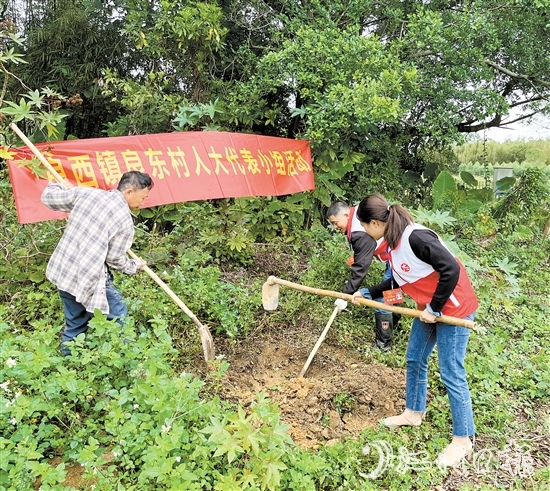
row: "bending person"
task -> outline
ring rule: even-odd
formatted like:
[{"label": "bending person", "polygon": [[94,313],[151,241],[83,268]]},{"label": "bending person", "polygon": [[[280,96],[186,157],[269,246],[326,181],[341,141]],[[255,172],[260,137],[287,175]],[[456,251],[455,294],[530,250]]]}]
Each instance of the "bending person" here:
[{"label": "bending person", "polygon": [[[428,366],[428,358],[437,343],[438,348],[439,370],[450,401],[453,433],[452,441],[438,457],[437,462],[439,466],[455,466],[471,454],[473,445],[469,437],[475,434],[472,405],[464,364],[467,345],[470,332],[467,328],[436,322],[437,316],[446,315],[472,320],[478,307],[478,301],[465,269],[459,260],[454,256],[435,232],[414,222],[409,212],[400,205],[390,205],[381,194],[372,194],[363,199],[359,205],[357,215],[366,232],[375,240],[384,237],[388,244],[388,255],[393,277],[369,289],[371,295],[378,296],[384,291],[399,287],[415,301],[422,313],[420,318],[415,318],[411,330],[406,356],[407,361],[406,378],[406,406],[403,413],[383,420],[386,426],[420,426],[426,410]],[[354,301],[362,295],[363,289],[354,294]]]},{"label": "bending person", "polygon": [[[358,290],[367,274],[374,256],[386,263],[386,244],[383,239],[375,240],[365,232],[357,217],[356,207],[351,207],[342,201],[336,201],[329,207],[326,214],[327,218],[336,230],[346,235],[352,255],[348,261],[350,268],[350,277],[342,289],[343,293],[352,294]],[[375,340],[373,348],[387,351],[391,349],[393,329],[399,321],[400,315],[376,308],[375,313]],[[342,299],[336,299],[335,304],[341,311],[347,307],[347,302]],[[365,297],[382,303],[384,298],[372,297],[364,290]],[[389,278],[390,271],[388,265],[382,280]]]},{"label": "bending person", "polygon": [[93,316],[94,310],[98,309],[110,319],[116,319],[119,325],[127,314],[127,308],[122,296],[113,283],[110,268],[116,269],[128,274],[135,274],[145,266],[145,261],[135,261],[126,255],[132,244],[134,235],[133,217],[129,210],[139,209],[154,184],[149,175],[138,171],[133,171],[123,174],[116,190],[107,191],[86,187],[74,187],[69,182],[48,184],[42,195],[42,202],[50,209],[69,213],[66,229],[47,265],[46,276],[59,290],[64,306],[65,328],[61,338],[61,352],[65,356],[71,353],[66,343],[87,330],[89,321]]}]

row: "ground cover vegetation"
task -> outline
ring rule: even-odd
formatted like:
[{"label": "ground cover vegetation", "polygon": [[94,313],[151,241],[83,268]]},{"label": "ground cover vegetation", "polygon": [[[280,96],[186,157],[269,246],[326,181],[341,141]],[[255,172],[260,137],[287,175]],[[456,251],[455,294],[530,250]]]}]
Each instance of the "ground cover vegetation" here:
[{"label": "ground cover vegetation", "polygon": [[[535,179],[523,187],[520,179],[505,198],[486,200],[477,212],[458,220],[466,191],[449,173],[440,173],[432,188],[433,206],[416,209],[417,219],[443,234],[469,267],[481,304],[478,315],[483,331],[472,336],[467,363],[476,415],[480,461],[447,475],[419,457],[420,449],[435,455],[448,438],[449,423],[444,389],[435,377],[432,382],[428,423],[418,431],[389,431],[372,426],[355,438],[340,439],[314,449],[302,449],[293,442],[275,404],[270,402],[270,386],[257,393],[255,402],[230,401],[222,395],[229,363],[220,357],[208,371],[202,364],[199,338],[188,319],[144,276],[116,278],[130,304],[131,321],[122,329],[96,314],[88,334],[77,341],[70,358],[61,359],[58,346],[63,316],[60,301],[52,285],[44,277],[45,264],[64,227],[58,221],[22,226],[16,223],[11,190],[4,173],[2,181],[2,284],[0,364],[1,391],[0,398],[0,486],[4,489],[277,489],[430,489],[544,489],[550,477],[548,451],[550,371],[547,351],[549,302],[546,289],[550,278],[550,241],[543,237],[542,208],[548,212],[548,188]],[[282,240],[248,244],[247,262],[239,263],[232,252],[224,258],[199,230],[217,225],[211,214],[198,215],[191,225],[186,217],[201,206],[199,202],[182,207],[170,233],[153,233],[152,221],[142,219],[135,246],[213,332],[218,346],[232,346],[279,331],[290,331],[299,319],[309,326],[322,324],[332,307],[315,296],[287,293],[278,312],[267,314],[261,308],[261,284],[271,273],[306,284],[338,289],[346,275],[347,249],[341,236],[333,235],[320,223],[298,234],[295,247]],[[332,343],[372,364],[381,363],[395,370],[403,369],[408,322],[391,355],[379,355],[368,349],[374,334],[359,309],[353,310],[335,325]],[[335,411],[353,412],[355,396],[344,388],[332,398]],[[376,448],[382,441],[395,457],[381,470],[379,453],[364,454],[363,447]],[[77,482],[66,479],[79,465]],[[374,266],[371,281],[382,273]],[[397,457],[406,448],[414,455]],[[432,378],[438,372],[432,359]],[[449,200],[457,206],[441,208]]]},{"label": "ground cover vegetation", "polygon": [[[223,355],[259,338],[289,337],[325,323],[333,305],[329,301],[288,291],[279,310],[268,314],[261,307],[261,285],[270,273],[318,288],[340,289],[347,275],[345,238],[330,233],[322,213],[333,198],[355,202],[369,192],[379,191],[413,209],[417,220],[439,231],[468,267],[481,303],[478,318],[484,332],[473,334],[467,359],[478,432],[478,461],[446,474],[429,464],[449,439],[448,407],[435,360],[431,360],[430,411],[423,427],[390,432],[370,424],[353,437],[329,439],[312,449],[293,441],[275,399],[277,385],[267,385],[249,402],[226,396],[232,360],[221,357],[207,369],[201,359],[200,343],[191,323],[144,275],[116,278],[130,304],[130,322],[121,330],[97,314],[87,335],[77,341],[71,357],[61,358],[57,347],[63,314],[57,292],[44,277],[45,265],[63,230],[63,222],[18,225],[6,168],[0,168],[0,245],[4,261],[0,265],[0,489],[144,489],[447,490],[546,489],[550,479],[548,326],[550,266],[548,163],[544,142],[517,154],[515,175],[501,182],[496,200],[490,168],[506,160],[490,159],[489,142],[479,157],[464,157],[452,144],[462,143],[465,134],[504,124],[510,108],[524,108],[521,118],[547,110],[550,71],[543,40],[548,38],[548,1],[392,2],[281,2],[95,1],[60,0],[1,3],[0,58],[3,79],[0,95],[1,158],[8,158],[8,146],[19,144],[7,125],[15,120],[34,141],[172,131],[225,130],[310,139],[315,161],[317,191],[284,198],[254,198],[178,204],[140,211],[135,247],[211,329]],[[338,319],[327,342],[343,356],[360,360],[374,373],[378,363],[401,374],[410,319],[391,354],[382,356],[369,350],[373,335],[364,311],[352,308]],[[319,422],[331,430],[331,417],[353,413],[363,398],[344,385],[319,412]],[[374,266],[367,282],[375,282],[382,271]]]}]

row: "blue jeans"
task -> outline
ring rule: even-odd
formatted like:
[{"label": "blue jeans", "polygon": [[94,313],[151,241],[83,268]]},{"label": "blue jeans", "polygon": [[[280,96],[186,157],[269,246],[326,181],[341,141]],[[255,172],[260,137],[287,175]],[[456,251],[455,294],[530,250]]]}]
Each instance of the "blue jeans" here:
[{"label": "blue jeans", "polygon": [[[360,292],[363,297],[368,299],[377,301],[378,302],[384,303],[384,301],[383,297],[375,299],[372,299],[372,297],[368,288],[364,288],[360,290]],[[391,268],[387,267],[382,278],[381,282],[386,280],[390,278],[391,276]],[[376,308],[374,310],[375,313],[386,314],[391,314],[391,312]]]},{"label": "blue jeans", "polygon": [[[65,324],[65,329],[61,337],[61,351],[64,356],[70,355],[70,351],[65,343],[72,340],[80,334],[85,332],[88,328],[88,321],[93,317],[93,313],[88,312],[84,306],[75,300],[75,297],[67,292],[60,290],[60,295],[64,305]],[[127,307],[121,294],[112,282],[112,277],[108,276],[106,282],[106,294],[109,307],[109,313],[106,318],[110,320],[115,319],[118,324],[122,325],[123,318],[127,316]]]},{"label": "blue jeans", "polygon": [[[412,325],[406,356],[407,361],[406,380],[406,409],[423,413],[426,409],[428,366],[428,358],[437,343],[438,350],[439,370],[449,398],[453,425],[453,436],[462,437],[470,436],[475,434],[472,404],[464,364],[467,345],[470,332],[468,328],[441,323],[432,324],[423,322],[415,318]],[[465,318],[471,320],[475,318],[475,313]]]}]

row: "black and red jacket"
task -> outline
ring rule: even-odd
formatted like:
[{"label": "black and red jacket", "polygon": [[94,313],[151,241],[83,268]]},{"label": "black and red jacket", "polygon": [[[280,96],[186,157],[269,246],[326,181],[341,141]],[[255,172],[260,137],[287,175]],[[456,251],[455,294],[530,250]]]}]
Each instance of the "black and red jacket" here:
[{"label": "black and red jacket", "polygon": [[377,256],[380,260],[385,262],[385,256],[387,248],[383,239],[377,242],[369,235],[365,232],[356,215],[356,207],[351,207],[346,234],[353,256],[353,264],[351,264],[351,272],[350,277],[342,289],[343,293],[352,294],[359,290],[364,279],[368,272],[373,256]]}]

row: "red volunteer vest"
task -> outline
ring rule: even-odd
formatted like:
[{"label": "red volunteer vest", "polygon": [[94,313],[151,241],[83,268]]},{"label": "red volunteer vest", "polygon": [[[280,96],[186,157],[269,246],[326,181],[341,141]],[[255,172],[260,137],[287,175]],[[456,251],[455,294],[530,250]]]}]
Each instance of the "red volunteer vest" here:
[{"label": "red volunteer vest", "polygon": [[383,237],[377,241],[377,246],[374,252],[374,254],[381,262],[385,262],[388,261],[388,245],[385,239]]},{"label": "red volunteer vest", "polygon": [[[360,224],[359,220],[356,216],[356,207],[350,207],[350,217],[348,221],[346,233],[347,238],[351,247],[351,236],[352,232],[359,230],[364,231],[363,227]],[[377,241],[377,245],[373,255],[382,262],[386,262],[388,260],[387,251],[387,242],[382,238]]]},{"label": "red volunteer vest", "polygon": [[[392,269],[394,279],[404,291],[418,304],[418,308],[422,310],[431,300],[438,284],[440,275],[428,264],[417,258],[410,246],[409,239],[411,232],[427,228],[413,223],[406,228],[397,247],[389,252],[389,259]],[[453,292],[442,309],[442,314],[462,318],[467,317],[478,309],[478,301],[463,264],[449,251],[460,266],[459,280]],[[439,239],[442,245],[448,249],[443,242]]]}]

